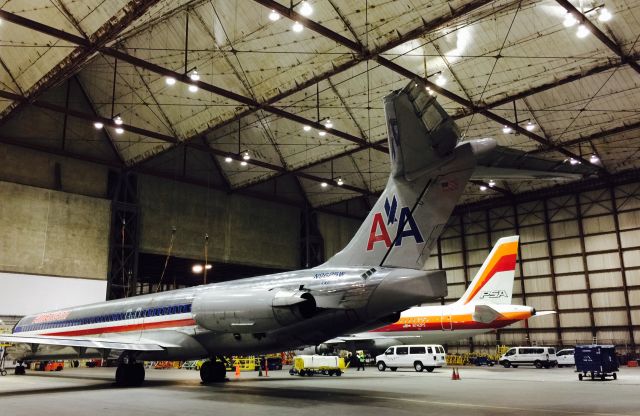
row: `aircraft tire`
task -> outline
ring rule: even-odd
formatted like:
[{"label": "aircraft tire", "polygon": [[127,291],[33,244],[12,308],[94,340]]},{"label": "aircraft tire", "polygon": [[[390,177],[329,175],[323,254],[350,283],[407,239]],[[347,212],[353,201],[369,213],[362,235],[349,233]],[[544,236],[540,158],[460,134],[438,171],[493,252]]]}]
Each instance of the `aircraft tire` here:
[{"label": "aircraft tire", "polygon": [[386,368],[386,364],[382,361],[380,361],[377,363],[377,367],[379,371],[384,372]]},{"label": "aircraft tire", "polygon": [[200,372],[201,380],[203,383],[220,382],[225,380],[226,374],[226,370],[223,362],[216,361],[206,361],[201,365]]}]

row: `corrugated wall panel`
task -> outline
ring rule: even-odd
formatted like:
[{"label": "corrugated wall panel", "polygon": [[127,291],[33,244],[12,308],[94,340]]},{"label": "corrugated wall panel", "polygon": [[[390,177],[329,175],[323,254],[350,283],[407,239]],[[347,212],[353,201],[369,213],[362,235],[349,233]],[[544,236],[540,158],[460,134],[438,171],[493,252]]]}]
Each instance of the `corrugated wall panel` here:
[{"label": "corrugated wall panel", "polygon": [[521,249],[522,259],[541,258],[548,257],[548,247],[546,242],[542,242],[538,243],[533,243],[525,244],[521,245]]},{"label": "corrugated wall panel", "polygon": [[588,307],[588,298],[586,293],[579,293],[577,294],[558,294],[558,306],[560,310],[567,309],[579,309]]},{"label": "corrugated wall panel", "polygon": [[585,234],[592,234],[604,232],[611,232],[615,231],[615,228],[613,218],[608,212],[607,215],[600,216],[589,218],[585,218],[583,221],[583,225]]},{"label": "corrugated wall panel", "polygon": [[581,290],[586,289],[586,285],[585,278],[583,274],[579,274],[575,275],[560,276],[556,278],[556,287],[558,291]]},{"label": "corrugated wall panel", "polygon": [[621,241],[623,248],[640,246],[640,233],[637,229],[632,231],[625,231],[620,233]]},{"label": "corrugated wall panel", "polygon": [[612,307],[625,306],[624,292],[621,289],[620,291],[610,292],[598,292],[592,294],[592,300],[594,308],[601,308]]},{"label": "corrugated wall panel", "polygon": [[608,272],[590,273],[589,277],[590,285],[592,289],[604,288],[613,287],[622,287],[622,274],[618,270],[613,272]]},{"label": "corrugated wall panel", "polygon": [[533,295],[531,296],[527,296],[527,305],[536,308],[536,310],[553,310],[553,298],[550,296],[537,296]]},{"label": "corrugated wall panel", "polygon": [[625,267],[636,267],[640,266],[640,249],[634,249],[636,250],[625,251],[623,254],[624,263]]},{"label": "corrugated wall panel", "polygon": [[444,268],[448,268],[459,267],[462,265],[462,253],[454,253],[452,254],[443,254],[442,257],[442,263]]},{"label": "corrugated wall panel", "polygon": [[627,324],[627,318],[626,311],[594,311],[595,324],[598,326],[619,326]]},{"label": "corrugated wall panel", "polygon": [[640,285],[640,271],[639,269],[635,269],[633,270],[627,270],[626,273],[627,279],[627,283],[630,285]]},{"label": "corrugated wall panel", "polygon": [[[529,328],[552,328],[554,325],[555,316],[551,315],[544,315],[535,317],[529,319]],[[544,308],[535,306],[537,310],[549,310],[552,308]],[[540,304],[546,304],[549,302],[545,300]],[[535,298],[536,302],[541,298]]]},{"label": "corrugated wall panel", "polygon": [[597,331],[597,339],[598,343],[611,343],[619,345],[627,343],[626,340],[630,337],[627,331],[613,330],[601,329]]},{"label": "corrugated wall panel", "polygon": [[640,211],[634,211],[630,212],[624,212],[620,213],[618,217],[621,230],[634,229],[640,227]]},{"label": "corrugated wall panel", "polygon": [[550,266],[548,260],[539,260],[535,261],[527,261],[523,262],[523,272],[525,276],[535,276],[548,275],[550,272]]},{"label": "corrugated wall panel", "polygon": [[603,254],[595,254],[587,256],[587,266],[590,272],[591,271],[607,269],[615,269],[620,267],[619,257],[617,253],[605,253]]},{"label": "corrugated wall panel", "polygon": [[580,272],[584,270],[582,256],[578,257],[572,257],[560,258],[554,259],[554,265],[556,273],[567,273]]},{"label": "corrugated wall panel", "polygon": [[565,345],[591,344],[592,340],[591,332],[586,331],[567,331],[563,333],[563,341]]},{"label": "corrugated wall panel", "polygon": [[552,251],[555,256],[571,254],[579,253],[581,252],[580,239],[578,238],[568,238],[570,239],[565,239],[557,241],[552,241]]},{"label": "corrugated wall panel", "polygon": [[[629,293],[628,291],[630,305],[635,306],[636,306],[640,305],[640,289],[635,289],[633,290],[629,290]],[[632,310],[632,315],[635,313],[639,315],[640,315],[640,311],[636,310]]]},{"label": "corrugated wall panel", "polygon": [[546,241],[546,234],[544,225],[532,225],[534,226],[522,227],[520,237],[521,242],[524,243]]},{"label": "corrugated wall panel", "polygon": [[554,223],[550,224],[550,230],[552,238],[574,237],[579,235],[578,225],[576,221],[564,221],[562,222]]},{"label": "corrugated wall panel", "polygon": [[580,327],[578,326],[588,327],[590,324],[590,312],[575,312],[573,313],[562,313],[559,315],[560,321],[561,326],[566,327]]}]

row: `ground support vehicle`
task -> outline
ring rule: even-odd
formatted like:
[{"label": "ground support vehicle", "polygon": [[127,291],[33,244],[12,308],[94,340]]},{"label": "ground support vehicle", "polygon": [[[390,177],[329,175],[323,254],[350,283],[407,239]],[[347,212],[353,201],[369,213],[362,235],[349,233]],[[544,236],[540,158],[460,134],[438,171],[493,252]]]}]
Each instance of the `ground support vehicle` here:
[{"label": "ground support vehicle", "polygon": [[582,380],[589,375],[592,380],[599,379],[604,381],[607,377],[611,377],[615,380],[618,378],[616,373],[619,369],[618,363],[615,351],[615,346],[611,345],[584,345],[575,347],[575,362],[579,380]]},{"label": "ground support vehicle", "polygon": [[309,376],[320,375],[337,376],[341,376],[345,368],[345,363],[343,358],[336,356],[306,355],[301,355],[294,358],[294,365],[289,371],[289,375]]},{"label": "ground support vehicle", "polygon": [[399,368],[412,368],[419,372],[425,371],[431,372],[436,368],[440,368],[447,365],[447,356],[443,347],[444,346],[431,344],[432,345],[402,345],[389,347],[383,354],[376,357],[376,365],[379,371],[384,371],[388,368],[395,372]]}]

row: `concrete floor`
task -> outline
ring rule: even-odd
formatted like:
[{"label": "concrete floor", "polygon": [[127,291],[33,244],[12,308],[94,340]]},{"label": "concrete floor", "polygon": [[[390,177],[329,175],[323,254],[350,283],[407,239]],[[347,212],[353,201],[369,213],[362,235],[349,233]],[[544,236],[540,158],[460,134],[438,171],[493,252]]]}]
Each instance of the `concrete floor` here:
[{"label": "concrete floor", "polygon": [[451,370],[442,369],[433,373],[416,373],[412,371],[380,372],[371,367],[364,372],[349,370],[341,377],[292,377],[285,371],[270,372],[269,378],[259,378],[255,372],[244,373],[237,379],[232,373],[228,383],[202,386],[197,371],[179,370],[147,370],[147,380],[143,387],[128,389],[112,387],[114,368],[68,369],[58,373],[40,373],[31,371],[25,376],[0,376],[0,414],[16,416],[51,415],[194,415],[210,415],[223,410],[225,416],[248,415],[342,415],[375,416],[428,414],[433,415],[559,415],[640,415],[640,369],[622,369],[617,381],[579,381],[571,368],[539,370],[531,368],[505,369],[495,368],[461,368],[461,381],[450,380]]}]

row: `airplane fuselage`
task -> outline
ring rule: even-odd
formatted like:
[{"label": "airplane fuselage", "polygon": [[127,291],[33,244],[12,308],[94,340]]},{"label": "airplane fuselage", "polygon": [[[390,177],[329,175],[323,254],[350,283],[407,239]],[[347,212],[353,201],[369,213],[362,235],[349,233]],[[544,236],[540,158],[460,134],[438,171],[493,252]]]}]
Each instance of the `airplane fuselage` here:
[{"label": "airplane fuselage", "polygon": [[[72,338],[77,337],[102,338],[126,342],[151,340],[166,346],[163,351],[138,352],[137,358],[147,360],[180,360],[207,357],[216,355],[272,352],[293,349],[302,345],[317,344],[337,335],[368,325],[372,327],[383,325],[382,319],[438,293],[429,293],[434,287],[428,272],[404,269],[372,268],[353,268],[311,269],[250,278],[116,300],[24,317],[14,328],[14,334]],[[27,345],[13,347],[12,356],[28,359],[104,356],[104,351],[46,345],[40,345],[35,352]]]}]

